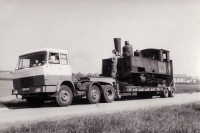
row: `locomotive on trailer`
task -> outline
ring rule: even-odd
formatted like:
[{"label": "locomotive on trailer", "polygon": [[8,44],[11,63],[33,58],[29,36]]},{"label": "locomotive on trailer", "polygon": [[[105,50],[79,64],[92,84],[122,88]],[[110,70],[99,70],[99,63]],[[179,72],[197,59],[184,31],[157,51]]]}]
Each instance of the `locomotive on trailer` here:
[{"label": "locomotive on trailer", "polygon": [[[115,49],[118,53],[117,70],[116,78],[120,81],[120,84],[122,88],[127,88],[124,86],[128,86],[151,87],[167,87],[174,86],[173,79],[173,67],[172,60],[170,60],[169,52],[168,50],[160,49],[151,49],[153,48],[148,49],[140,50],[142,51],[137,50],[133,52],[132,44],[131,46],[128,41],[125,41],[125,45],[123,48],[123,53],[121,53],[121,39],[119,38],[115,38],[114,41],[115,45]],[[110,76],[110,73],[112,73],[112,69],[113,60],[109,58],[107,59],[103,59],[102,62],[102,76]],[[169,95],[172,96],[174,95],[175,87],[173,87],[173,91],[169,91]],[[148,94],[146,94],[150,96],[154,95],[157,95],[155,91],[154,93]],[[122,89],[121,93],[124,90]]]}]

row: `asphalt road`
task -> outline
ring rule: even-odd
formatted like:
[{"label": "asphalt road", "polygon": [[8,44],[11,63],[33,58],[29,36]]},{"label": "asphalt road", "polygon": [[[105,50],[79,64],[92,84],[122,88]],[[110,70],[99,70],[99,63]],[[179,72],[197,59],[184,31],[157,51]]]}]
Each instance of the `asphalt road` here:
[{"label": "asphalt road", "polygon": [[109,113],[123,111],[140,109],[147,108],[151,108],[164,106],[175,105],[183,104],[198,101],[200,102],[200,93],[195,93],[191,94],[181,94],[177,95],[173,98],[163,98],[155,97],[151,99],[140,99],[132,98],[115,101],[112,103],[106,103],[92,104],[94,105],[88,104],[78,104],[65,107],[46,106],[39,108],[15,108],[11,109],[3,108],[5,109],[0,109],[0,128],[4,127],[9,126],[26,123],[30,123],[39,121],[48,120],[53,120],[65,117],[69,117],[73,116],[97,114],[105,113]]}]

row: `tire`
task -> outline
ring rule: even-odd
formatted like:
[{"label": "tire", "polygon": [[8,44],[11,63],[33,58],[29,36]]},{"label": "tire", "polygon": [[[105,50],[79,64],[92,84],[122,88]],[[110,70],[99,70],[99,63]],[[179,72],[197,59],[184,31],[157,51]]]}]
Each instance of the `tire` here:
[{"label": "tire", "polygon": [[31,98],[27,98],[26,100],[29,106],[33,108],[41,107],[44,103],[44,98],[40,97],[29,97]]},{"label": "tire", "polygon": [[169,97],[174,97],[175,95],[175,91],[174,87],[170,89],[172,90],[169,91]]},{"label": "tire", "polygon": [[167,88],[165,88],[164,87],[163,92],[161,96],[163,98],[167,98],[169,96],[169,92]]},{"label": "tire", "polygon": [[110,103],[114,101],[115,96],[115,92],[113,87],[110,85],[107,85],[103,86],[102,100],[102,102]]},{"label": "tire", "polygon": [[73,97],[73,95],[72,91],[69,87],[65,85],[61,85],[60,88],[61,89],[57,92],[56,101],[57,105],[61,107],[70,105],[72,101]]},{"label": "tire", "polygon": [[100,101],[100,97],[101,97],[100,91],[98,87],[99,86],[93,85],[88,89],[86,96],[87,96],[88,103],[89,102],[91,104],[95,104],[99,102]]}]

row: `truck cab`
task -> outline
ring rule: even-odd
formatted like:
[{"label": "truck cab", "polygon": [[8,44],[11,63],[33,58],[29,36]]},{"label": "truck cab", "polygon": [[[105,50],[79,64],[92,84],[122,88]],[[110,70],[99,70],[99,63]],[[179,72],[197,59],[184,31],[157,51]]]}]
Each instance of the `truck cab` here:
[{"label": "truck cab", "polygon": [[26,99],[30,99],[30,97],[36,97],[40,96],[44,97],[44,95],[54,95],[57,90],[59,85],[63,84],[65,81],[65,84],[69,84],[69,86],[73,86],[72,79],[72,74],[71,67],[69,61],[69,55],[67,50],[62,50],[50,48],[42,48],[44,49],[40,49],[24,53],[19,56],[18,62],[16,66],[15,72],[13,74],[13,85],[14,89],[12,90],[12,94],[15,95],[22,95],[22,98]]}]

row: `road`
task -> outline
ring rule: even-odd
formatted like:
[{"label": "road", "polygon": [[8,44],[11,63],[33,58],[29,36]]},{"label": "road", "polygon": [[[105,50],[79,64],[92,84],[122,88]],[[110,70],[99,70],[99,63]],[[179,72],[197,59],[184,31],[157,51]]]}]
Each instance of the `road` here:
[{"label": "road", "polygon": [[127,99],[116,101],[112,103],[106,103],[92,104],[94,105],[88,104],[84,104],[72,105],[68,107],[55,107],[55,106],[36,108],[20,108],[6,109],[0,110],[0,128],[12,125],[35,122],[46,120],[54,120],[65,117],[77,116],[82,115],[101,114],[106,113],[110,113],[122,111],[132,110],[148,108],[152,108],[164,106],[175,105],[183,104],[198,101],[200,101],[200,93],[194,93],[190,94],[179,94],[177,95],[173,98],[163,98],[155,97],[151,99],[138,99],[134,98],[126,100]]}]

